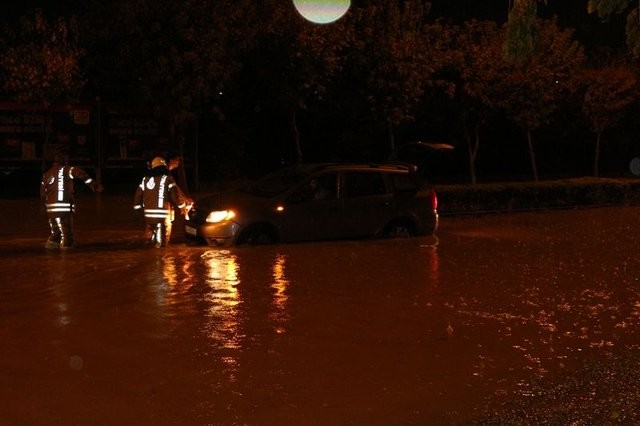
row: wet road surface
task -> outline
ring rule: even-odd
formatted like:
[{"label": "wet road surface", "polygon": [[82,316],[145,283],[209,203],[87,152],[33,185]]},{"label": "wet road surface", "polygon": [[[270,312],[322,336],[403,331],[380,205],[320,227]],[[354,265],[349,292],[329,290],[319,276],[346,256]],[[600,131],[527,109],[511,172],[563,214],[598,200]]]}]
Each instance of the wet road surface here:
[{"label": "wet road surface", "polygon": [[[69,252],[45,251],[46,220],[37,200],[0,200],[4,225],[0,228],[0,424],[19,425],[123,424],[212,425],[407,425],[488,423],[503,418],[517,424],[541,424],[547,420],[566,425],[585,407],[559,408],[554,405],[581,402],[594,410],[592,424],[638,422],[636,394],[611,388],[626,383],[621,377],[611,380],[612,372],[637,379],[638,328],[640,320],[640,268],[636,258],[639,208],[627,207],[492,216],[443,218],[437,238],[378,241],[330,242],[223,250],[185,244],[179,236],[167,250],[147,249],[141,243],[141,225],[134,222],[129,196],[84,195],[79,201],[76,219],[77,248]],[[15,224],[7,220],[19,210]]]}]

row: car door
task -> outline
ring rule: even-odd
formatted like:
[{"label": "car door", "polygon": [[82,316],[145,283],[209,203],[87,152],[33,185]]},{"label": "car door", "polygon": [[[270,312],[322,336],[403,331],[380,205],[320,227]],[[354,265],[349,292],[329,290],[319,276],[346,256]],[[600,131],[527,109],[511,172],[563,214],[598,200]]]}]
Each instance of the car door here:
[{"label": "car door", "polygon": [[383,173],[375,170],[366,170],[362,171],[349,171],[344,173],[342,186],[344,201],[342,213],[342,226],[344,237],[358,237],[371,236],[389,221],[393,215],[394,203],[393,196]]},{"label": "car door", "polygon": [[338,196],[338,178],[336,172],[327,172],[312,177],[304,182],[289,195],[286,204],[286,211],[283,211],[282,224],[282,238],[287,241],[319,240],[341,238],[341,230],[339,226],[342,208],[342,204]]}]

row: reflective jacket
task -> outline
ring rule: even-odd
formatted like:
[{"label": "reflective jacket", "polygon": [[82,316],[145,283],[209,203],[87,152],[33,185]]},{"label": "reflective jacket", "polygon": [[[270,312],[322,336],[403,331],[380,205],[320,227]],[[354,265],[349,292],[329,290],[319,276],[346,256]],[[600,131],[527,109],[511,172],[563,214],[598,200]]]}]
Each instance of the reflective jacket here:
[{"label": "reflective jacket", "polygon": [[72,214],[74,210],[74,179],[80,179],[93,190],[95,190],[95,182],[85,171],[77,167],[54,163],[52,167],[44,173],[40,187],[40,195],[45,204],[48,217],[54,218],[67,214]]},{"label": "reflective jacket", "polygon": [[180,209],[186,207],[186,202],[178,186],[166,167],[160,166],[150,170],[148,174],[144,176],[136,191],[134,199],[134,209],[137,210],[143,209],[146,221],[152,223],[159,223],[172,218],[172,205]]}]

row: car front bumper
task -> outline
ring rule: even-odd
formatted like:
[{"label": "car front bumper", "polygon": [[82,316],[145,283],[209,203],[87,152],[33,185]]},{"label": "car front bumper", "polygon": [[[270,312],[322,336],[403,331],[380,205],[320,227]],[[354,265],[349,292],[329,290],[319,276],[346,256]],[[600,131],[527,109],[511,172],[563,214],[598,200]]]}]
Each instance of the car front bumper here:
[{"label": "car front bumper", "polygon": [[240,228],[239,224],[231,221],[227,221],[216,223],[212,223],[196,224],[187,220],[185,227],[185,234],[190,240],[205,241],[209,246],[227,247],[233,245]]}]

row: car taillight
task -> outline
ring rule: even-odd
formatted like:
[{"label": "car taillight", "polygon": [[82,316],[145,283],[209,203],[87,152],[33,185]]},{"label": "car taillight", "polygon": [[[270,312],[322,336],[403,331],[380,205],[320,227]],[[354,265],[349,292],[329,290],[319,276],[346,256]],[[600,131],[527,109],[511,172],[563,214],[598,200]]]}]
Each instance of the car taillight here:
[{"label": "car taillight", "polygon": [[438,206],[438,200],[436,192],[433,190],[432,190],[430,195],[431,201],[431,206],[433,210],[437,210]]}]

